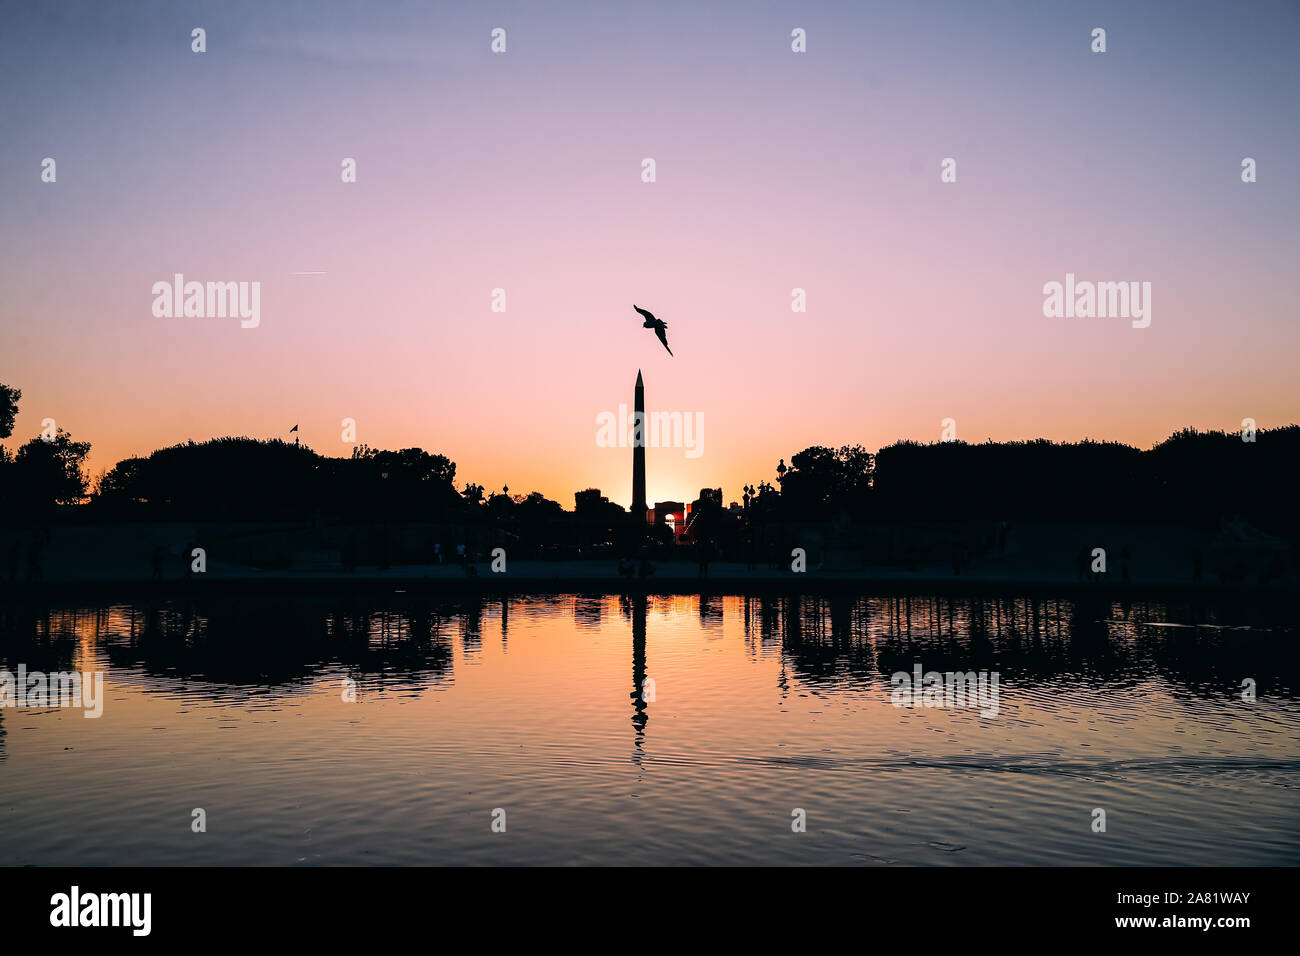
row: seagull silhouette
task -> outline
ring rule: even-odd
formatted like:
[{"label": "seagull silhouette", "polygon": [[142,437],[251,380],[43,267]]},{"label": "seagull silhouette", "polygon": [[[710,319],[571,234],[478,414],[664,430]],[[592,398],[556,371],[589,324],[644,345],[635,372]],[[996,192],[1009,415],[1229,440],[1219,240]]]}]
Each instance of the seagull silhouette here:
[{"label": "seagull silhouette", "polygon": [[633,304],[634,310],[644,317],[643,328],[650,328],[654,329],[657,336],[671,357],[673,354],[667,343],[666,332],[667,324],[661,320],[657,319],[651,312],[641,309]]}]

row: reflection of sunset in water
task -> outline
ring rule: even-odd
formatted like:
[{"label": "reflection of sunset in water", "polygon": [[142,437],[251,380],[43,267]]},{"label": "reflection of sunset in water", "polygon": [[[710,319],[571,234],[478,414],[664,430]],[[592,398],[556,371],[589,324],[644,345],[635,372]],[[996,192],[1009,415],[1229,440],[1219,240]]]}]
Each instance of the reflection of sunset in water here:
[{"label": "reflection of sunset in water", "polygon": [[[1206,612],[1171,606],[891,597],[849,599],[567,595],[436,605],[397,595],[388,603],[242,600],[6,614],[0,664],[105,670],[105,716],[87,721],[74,711],[18,709],[1,713],[0,764],[9,812],[0,862],[157,863],[523,862],[1296,863],[1300,850],[1292,793],[1300,763],[1300,710],[1292,635],[1272,628],[1263,611]],[[986,670],[1000,674],[999,717],[984,720],[976,710],[892,707],[890,676],[917,664],[929,671]],[[1104,805],[1123,840],[1082,841],[1092,807]],[[491,843],[487,814],[500,805],[510,813],[510,844]],[[791,807],[808,810],[809,833],[786,840]],[[187,828],[192,807],[206,808],[211,833],[201,840]],[[1258,679],[1260,701],[1248,706],[1237,695],[1242,673]],[[356,681],[356,704],[342,700],[347,680]]]}]

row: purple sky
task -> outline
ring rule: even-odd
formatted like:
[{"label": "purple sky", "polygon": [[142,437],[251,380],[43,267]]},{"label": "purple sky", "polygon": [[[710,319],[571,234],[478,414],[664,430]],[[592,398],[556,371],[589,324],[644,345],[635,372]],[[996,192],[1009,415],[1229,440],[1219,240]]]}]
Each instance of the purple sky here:
[{"label": "purple sky", "polygon": [[[649,451],[649,498],[691,500],[701,487],[722,485],[728,501],[805,445],[937,440],[946,417],[963,440],[1102,437],[1147,446],[1183,426],[1236,429],[1246,416],[1269,428],[1300,420],[1296,377],[1300,348],[1294,277],[1300,245],[1300,10],[1295,3],[946,4],[580,3],[50,3],[6,3],[0,34],[0,379],[25,393],[11,449],[51,419],[93,445],[92,469],[178,441],[231,434],[283,437],[292,423],[318,452],[346,456],[340,420],[356,419],[358,440],[380,447],[422,446],[457,460],[461,479],[543,492],[571,508],[573,491],[593,484],[624,505],[630,498],[630,453],[597,444],[596,416],[626,403],[642,368],[650,407],[702,417],[701,455],[670,448]],[[193,280],[261,282],[260,326],[242,330],[238,319],[154,317],[151,287],[179,272]],[[1151,327],[1139,330],[1122,318],[1045,318],[1043,285],[1069,273],[1082,280],[1151,282]],[[669,322],[670,358],[632,310],[633,301]],[[207,29],[207,53],[190,52],[193,27]],[[1258,161],[1258,183],[1241,182],[1242,158]],[[1092,28],[1106,28],[1107,53],[1090,52]],[[507,53],[490,52],[492,28],[507,30]],[[357,183],[340,182],[343,158],[357,159]],[[957,183],[939,181],[944,157],[957,160]],[[790,51],[793,28],[807,30],[807,53]],[[57,182],[41,182],[43,158],[57,160]],[[642,158],[655,158],[657,181],[641,182]],[[806,289],[807,312],[791,312],[793,288]],[[494,288],[506,290],[506,312],[491,311]]]}]

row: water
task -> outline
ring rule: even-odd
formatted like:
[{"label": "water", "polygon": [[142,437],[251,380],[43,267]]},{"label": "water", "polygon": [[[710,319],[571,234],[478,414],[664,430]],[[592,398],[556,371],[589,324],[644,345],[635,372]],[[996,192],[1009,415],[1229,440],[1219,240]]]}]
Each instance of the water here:
[{"label": "water", "polygon": [[[1289,609],[1001,599],[534,595],[451,604],[394,593],[369,599],[236,599],[76,608],[0,608],[0,667],[104,672],[104,715],[94,720],[73,709],[0,708],[0,865],[705,864],[987,865],[992,864],[1244,865],[1300,863],[1300,669]],[[985,670],[999,675],[998,715],[987,719],[977,709],[893,707],[890,675],[919,663],[928,671]],[[641,701],[633,690],[652,678],[655,700]],[[1257,702],[1240,699],[1245,678],[1256,681]],[[1095,807],[1106,811],[1106,833],[1092,832]],[[791,832],[795,808],[806,813],[807,832]],[[196,807],[206,811],[206,833],[190,827]],[[491,831],[495,808],[505,810],[506,832]],[[342,699],[348,679],[356,681],[356,703]]]}]

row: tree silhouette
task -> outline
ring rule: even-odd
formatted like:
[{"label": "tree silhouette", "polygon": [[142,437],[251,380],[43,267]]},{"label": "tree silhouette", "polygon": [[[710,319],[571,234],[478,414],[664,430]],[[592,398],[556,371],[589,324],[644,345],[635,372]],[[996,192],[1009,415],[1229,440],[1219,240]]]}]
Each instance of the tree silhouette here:
[{"label": "tree silhouette", "polygon": [[90,442],[74,442],[67,431],[59,427],[53,439],[34,438],[20,447],[9,466],[8,491],[13,501],[38,514],[51,511],[56,504],[68,505],[78,503],[85,496],[88,482],[84,464],[91,447]]},{"label": "tree silhouette", "polygon": [[808,516],[827,517],[842,509],[857,513],[861,510],[872,482],[874,457],[860,446],[843,446],[837,449],[813,445],[791,457],[791,467],[784,469],[778,468],[782,497],[795,509]]},{"label": "tree silhouette", "polygon": [[21,398],[21,390],[0,383],[0,439],[9,438],[12,434],[18,407],[18,402]]}]

